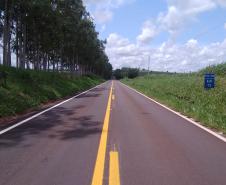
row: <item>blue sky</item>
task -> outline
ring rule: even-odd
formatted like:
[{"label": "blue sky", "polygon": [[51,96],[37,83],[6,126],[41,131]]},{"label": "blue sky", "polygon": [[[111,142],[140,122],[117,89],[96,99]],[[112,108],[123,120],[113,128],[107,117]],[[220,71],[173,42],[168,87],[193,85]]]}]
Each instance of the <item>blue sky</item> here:
[{"label": "blue sky", "polygon": [[114,68],[125,67],[136,67],[147,68],[148,59],[149,57],[152,70],[177,71],[183,72],[192,71],[196,71],[206,66],[216,64],[226,60],[226,0],[161,0],[155,1],[139,0],[83,0],[94,19],[97,28],[100,33],[100,38],[107,39],[106,52]]},{"label": "blue sky", "polygon": [[[115,10],[114,15],[111,21],[108,22],[106,26],[106,30],[100,34],[102,38],[106,38],[110,35],[109,34],[114,32],[121,33],[119,34],[128,38],[132,41],[136,41],[136,36],[140,33],[143,22],[150,19],[154,19],[159,12],[162,11],[166,8],[166,3],[162,0],[157,3],[145,0],[140,0],[138,4],[138,2],[130,3],[126,4]],[[101,29],[100,25],[97,25],[97,29],[102,30]]]}]

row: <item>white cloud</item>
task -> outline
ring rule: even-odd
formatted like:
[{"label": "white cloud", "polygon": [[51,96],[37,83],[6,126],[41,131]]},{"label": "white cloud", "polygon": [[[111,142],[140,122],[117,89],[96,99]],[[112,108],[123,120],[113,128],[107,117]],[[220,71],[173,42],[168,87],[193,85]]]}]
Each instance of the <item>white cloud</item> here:
[{"label": "white cloud", "polygon": [[155,25],[150,21],[146,21],[143,26],[142,31],[142,32],[139,36],[138,34],[137,40],[139,44],[148,44],[157,34],[157,29]]},{"label": "white cloud", "polygon": [[196,20],[196,17],[201,13],[214,9],[217,5],[213,0],[188,0],[184,1],[178,0],[168,0],[168,8],[167,12],[163,13],[160,13],[157,19],[157,24],[161,25],[160,26],[160,29],[167,31],[170,33],[172,38],[174,39],[177,35],[183,28],[185,25],[191,21]]},{"label": "white cloud", "polygon": [[143,45],[142,46],[135,43],[131,43],[128,39],[121,36],[117,34],[113,33],[108,37],[106,51],[112,64],[114,68],[127,67],[136,67],[147,68],[148,64],[148,57],[149,55],[151,60],[150,67],[151,70],[161,71],[182,72],[196,71],[205,67],[209,65],[215,64],[223,62],[226,58],[226,40],[220,43],[214,43],[204,46],[200,45],[197,40],[193,39],[188,40],[185,44],[171,44],[167,42],[162,43],[159,47],[155,48],[148,47]]},{"label": "white cloud", "polygon": [[194,39],[190,39],[186,44],[187,47],[190,48],[194,48],[198,45],[198,41]]},{"label": "white cloud", "polygon": [[129,40],[127,38],[123,38],[123,37],[115,33],[111,33],[113,34],[110,34],[107,40],[107,42],[108,46],[113,47],[118,47],[122,46],[120,47],[127,46],[129,44]]},{"label": "white cloud", "polygon": [[177,7],[181,12],[182,10],[184,14],[191,15],[196,15],[196,14],[210,10],[216,7],[216,5],[214,1],[212,0],[189,0],[185,1],[177,0],[169,0],[169,5],[173,5]]},{"label": "white cloud", "polygon": [[114,10],[125,4],[130,3],[136,0],[83,0],[84,4],[91,10],[91,14],[92,14],[96,23],[103,25],[101,24],[105,24],[111,21],[114,15]]},{"label": "white cloud", "polygon": [[[226,60],[226,39],[222,42],[212,43],[207,45],[203,45],[198,42],[198,40],[192,39],[183,44],[176,44],[175,40],[182,30],[190,23],[197,20],[198,16],[204,12],[213,10],[220,6],[222,7],[226,7],[226,0],[167,0],[168,7],[166,12],[162,12],[157,16],[156,20],[149,20],[145,21],[141,29],[141,33],[137,37],[134,43],[128,39],[115,33],[110,34],[107,40],[106,52],[114,68],[127,67],[135,67],[148,68],[148,57],[150,56],[151,61],[150,68],[151,70],[162,71],[183,72],[196,71],[210,65],[220,63]],[[114,9],[130,1],[128,0],[89,0],[89,2],[96,3],[96,10],[103,13],[97,21],[102,18],[107,19],[99,21],[99,23],[105,24],[113,18],[113,14]],[[154,48],[149,46],[148,45],[153,38],[162,31],[170,32],[170,39],[159,46]],[[113,12],[111,16],[106,16],[109,12]],[[102,10],[108,10],[105,12]],[[224,24],[226,30],[226,23],[225,25]]]},{"label": "white cloud", "polygon": [[145,27],[144,25],[141,35],[138,36],[140,41],[145,40],[151,40],[153,37],[150,36],[163,31],[169,32],[170,36],[170,41],[174,42],[177,38],[178,34],[185,28],[185,26],[192,22],[197,20],[198,15],[207,11],[210,11],[218,7],[226,7],[226,0],[188,0],[184,1],[180,0],[167,0],[167,11],[165,12],[160,12],[155,21],[152,21],[152,23],[151,28]]},{"label": "white cloud", "polygon": [[95,11],[93,14],[94,19],[95,19],[98,24],[104,24],[108,22],[112,19],[113,15],[113,13],[111,11],[107,10],[98,10],[100,9],[96,10]]},{"label": "white cloud", "polygon": [[130,42],[128,39],[121,36],[115,33],[111,33],[113,34],[110,34],[107,40],[107,43],[106,52],[109,58],[111,63],[113,64],[114,68],[118,68],[126,66],[129,67],[139,67],[142,63],[144,59],[145,53],[147,53],[147,51],[145,47],[141,47],[138,45]]}]

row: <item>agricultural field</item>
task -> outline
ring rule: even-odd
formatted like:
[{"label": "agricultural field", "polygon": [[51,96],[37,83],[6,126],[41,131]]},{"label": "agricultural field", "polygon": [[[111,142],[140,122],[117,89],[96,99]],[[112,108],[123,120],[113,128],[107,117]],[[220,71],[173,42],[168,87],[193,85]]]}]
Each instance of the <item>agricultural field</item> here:
[{"label": "agricultural field", "polygon": [[[123,79],[122,82],[134,88],[152,98],[189,117],[191,117],[205,125],[209,127],[226,133],[226,70],[226,64],[222,64],[217,66],[207,68],[202,70],[198,73],[188,74],[152,74],[137,78],[133,79]],[[206,90],[204,88],[204,83],[203,74],[207,72],[212,72],[216,74],[216,89]]]}]

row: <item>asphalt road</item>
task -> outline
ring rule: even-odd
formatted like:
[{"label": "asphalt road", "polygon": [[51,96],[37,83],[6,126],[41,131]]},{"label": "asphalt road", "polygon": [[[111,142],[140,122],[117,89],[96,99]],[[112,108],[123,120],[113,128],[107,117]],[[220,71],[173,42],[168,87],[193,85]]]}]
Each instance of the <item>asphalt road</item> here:
[{"label": "asphalt road", "polygon": [[106,185],[218,185],[226,185],[226,143],[214,136],[192,124],[188,121],[151,101],[118,82],[110,81],[33,119],[7,132],[0,135],[0,185]]}]

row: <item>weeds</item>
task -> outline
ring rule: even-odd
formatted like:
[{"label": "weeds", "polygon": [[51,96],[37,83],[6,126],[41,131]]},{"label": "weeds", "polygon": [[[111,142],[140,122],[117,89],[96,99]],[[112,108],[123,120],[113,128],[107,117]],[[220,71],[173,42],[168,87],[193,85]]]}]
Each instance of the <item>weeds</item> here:
[{"label": "weeds", "polygon": [[26,110],[30,108],[36,107],[42,103],[44,103],[50,100],[55,100],[66,96],[73,95],[89,88],[96,85],[103,80],[96,76],[92,76],[76,77],[72,78],[67,74],[62,74],[49,72],[34,71],[24,70],[20,70],[13,68],[7,68],[0,65],[0,71],[3,71],[7,73],[6,85],[0,83],[0,117],[8,116],[17,114]]}]

